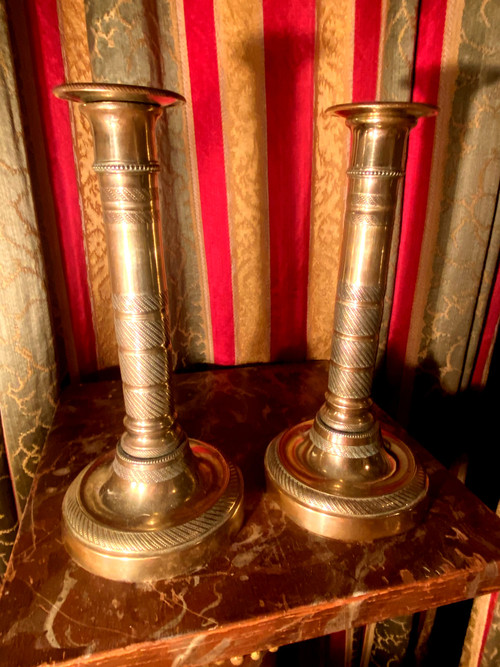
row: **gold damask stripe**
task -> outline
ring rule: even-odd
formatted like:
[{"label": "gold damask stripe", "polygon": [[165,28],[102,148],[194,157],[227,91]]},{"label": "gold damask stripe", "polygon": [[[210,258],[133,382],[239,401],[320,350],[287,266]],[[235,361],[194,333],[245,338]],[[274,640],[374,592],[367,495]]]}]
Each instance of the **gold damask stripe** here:
[{"label": "gold damask stripe", "polygon": [[[419,4],[419,0],[383,0],[381,12],[381,26],[377,86],[377,99],[387,101],[410,101],[412,92],[412,76],[414,63],[417,17]],[[400,211],[396,217],[393,233],[383,313],[379,337],[379,346],[377,358],[378,365],[385,354],[392,305],[400,232]]]},{"label": "gold damask stripe", "polygon": [[214,5],[222,116],[231,253],[235,334],[235,363],[261,362],[270,361],[270,283],[267,175],[265,81],[262,3],[244,0],[215,0]]},{"label": "gold damask stripe", "polygon": [[342,120],[325,114],[325,109],[334,104],[348,102],[352,99],[352,76],[354,41],[354,0],[319,0],[317,4],[317,29],[316,34],[314,136],[309,270],[307,344],[309,358],[329,358],[333,323],[333,311],[341,243],[346,175],[349,144],[348,132]]},{"label": "gold damask stripe", "polygon": [[[81,201],[84,235],[84,240],[95,334],[98,367],[103,368],[118,364],[118,359],[114,333],[111,303],[111,288],[107,261],[104,229],[102,217],[97,178],[92,169],[93,159],[93,143],[89,124],[83,117],[77,105],[70,105],[70,112],[72,117],[75,154]],[[58,0],[58,13],[66,80],[70,82],[93,81],[87,37],[84,0]]]}]

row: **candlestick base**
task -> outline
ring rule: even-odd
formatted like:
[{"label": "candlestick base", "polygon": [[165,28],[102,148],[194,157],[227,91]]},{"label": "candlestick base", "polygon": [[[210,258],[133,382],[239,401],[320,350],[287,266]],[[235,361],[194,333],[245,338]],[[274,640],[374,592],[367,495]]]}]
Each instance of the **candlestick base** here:
[{"label": "candlestick base", "polygon": [[187,573],[205,564],[240,528],[243,517],[243,484],[239,470],[225,460],[220,452],[206,443],[190,439],[169,455],[153,459],[138,460],[126,455],[119,445],[117,451],[101,456],[82,471],[69,487],[63,503],[63,542],[73,559],[86,570],[112,580],[139,582],[164,579]]},{"label": "candlestick base", "polygon": [[[352,541],[368,541],[405,532],[420,521],[426,508],[428,482],[426,474],[405,443],[382,429],[383,446],[372,455],[361,456],[359,450],[352,460],[346,455],[327,454],[313,444],[314,432],[312,420],[297,425],[283,432],[272,441],[266,452],[265,465],[269,491],[276,493],[281,508],[294,522],[312,532],[326,537]],[[385,462],[383,474],[373,474],[374,467],[380,471],[380,455]],[[331,476],[332,469],[336,469],[338,474]],[[340,473],[343,467],[345,474]]]},{"label": "candlestick base", "polygon": [[125,431],[115,452],[100,458],[81,473],[69,488],[63,503],[63,537],[66,548],[77,563],[91,572],[110,579],[135,582],[163,579],[186,573],[204,564],[241,526],[243,485],[240,473],[211,446],[188,438],[177,423],[171,385],[171,344],[169,335],[167,286],[158,195],[158,161],[154,129],[163,109],[183,102],[182,96],[166,90],[117,84],[71,83],[54,89],[57,97],[79,103],[92,128],[95,150],[94,170],[98,173],[112,290],[112,302],[126,416],[124,420]]}]

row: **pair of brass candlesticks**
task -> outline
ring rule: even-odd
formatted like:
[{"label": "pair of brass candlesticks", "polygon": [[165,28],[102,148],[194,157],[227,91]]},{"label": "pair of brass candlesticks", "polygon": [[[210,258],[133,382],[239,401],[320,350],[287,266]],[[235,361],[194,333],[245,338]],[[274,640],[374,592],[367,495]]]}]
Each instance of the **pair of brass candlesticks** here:
[{"label": "pair of brass candlesticks", "polygon": [[[183,102],[183,98],[171,92],[136,86],[93,84],[67,84],[54,89],[58,97],[80,103],[92,126],[108,250],[115,324],[126,412],[124,432],[114,452],[102,456],[83,470],[70,486],[63,502],[63,541],[75,561],[89,571],[114,580],[141,581],[167,578],[189,571],[207,562],[240,528],[243,517],[243,484],[240,472],[210,445],[188,438],[177,422],[170,389],[170,363],[166,284],[158,208],[157,159],[154,128],[163,108]],[[353,137],[343,245],[335,311],[331,360],[326,401],[314,419],[287,430],[271,443],[264,458],[269,488],[277,493],[282,509],[299,525],[324,536],[350,540],[369,540],[402,532],[416,523],[424,508],[428,482],[424,471],[405,444],[383,432],[372,414],[370,397],[387,274],[392,229],[401,194],[409,131],[420,117],[435,114],[436,108],[420,104],[377,103],[336,106],[330,111],[346,118]]]}]

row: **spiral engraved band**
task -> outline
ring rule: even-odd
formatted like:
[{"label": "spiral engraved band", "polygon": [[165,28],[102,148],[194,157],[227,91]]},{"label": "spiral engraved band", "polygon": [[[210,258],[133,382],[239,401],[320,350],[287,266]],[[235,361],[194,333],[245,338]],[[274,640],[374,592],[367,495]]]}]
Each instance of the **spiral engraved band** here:
[{"label": "spiral engraved band", "polygon": [[378,285],[361,285],[349,283],[344,281],[339,284],[337,295],[338,299],[345,301],[358,301],[378,303],[382,297],[382,288]]},{"label": "spiral engraved band", "polygon": [[407,509],[420,501],[426,490],[426,480],[425,473],[421,468],[417,468],[415,475],[408,485],[398,488],[395,492],[382,495],[363,498],[355,497],[344,497],[315,489],[303,483],[291,475],[285,468],[279,459],[277,438],[269,447],[266,453],[266,468],[278,486],[291,496],[307,506],[312,507],[324,512],[347,516],[356,516],[367,518],[374,516],[379,516]]},{"label": "spiral engraved band", "polygon": [[339,397],[359,399],[370,397],[373,375],[373,368],[377,354],[378,334],[382,313],[382,289],[380,285],[359,285],[341,281],[338,288],[334,320],[334,329],[329,370],[328,388],[331,393]]},{"label": "spiral engraved band", "polygon": [[334,322],[334,330],[347,335],[366,336],[373,336],[378,334],[381,316],[381,308],[379,304],[365,304],[361,302],[348,302],[338,301],[335,311]]},{"label": "spiral engraved band", "polygon": [[125,406],[127,414],[134,419],[138,420],[151,419],[157,419],[169,415],[171,411],[171,398],[168,389],[164,384],[151,387],[135,387],[124,384],[123,387]]},{"label": "spiral engraved band", "polygon": [[186,462],[185,458],[187,442],[186,440],[181,446],[176,448],[171,454],[154,458],[139,459],[129,456],[120,447],[113,461],[113,471],[121,478],[128,481],[133,481],[137,483],[152,484],[164,482],[174,478],[186,470]]},{"label": "spiral engraved band", "polygon": [[344,457],[350,459],[364,459],[378,454],[378,447],[374,444],[356,444],[357,439],[366,441],[370,436],[370,432],[354,433],[349,433],[350,444],[341,444],[346,440],[345,432],[336,431],[324,428],[323,430],[328,432],[328,439],[321,436],[317,429],[310,428],[308,435],[313,445],[333,456]]},{"label": "spiral engraved band", "polygon": [[117,311],[130,314],[149,313],[165,309],[167,305],[168,299],[166,291],[161,293],[129,294],[112,294],[112,300],[113,308]]},{"label": "spiral engraved band", "polygon": [[115,321],[115,330],[118,346],[124,348],[138,350],[144,350],[165,344],[166,335],[164,329],[164,325],[161,318],[153,320],[137,319],[122,319],[116,316]]},{"label": "spiral engraved band", "polygon": [[[201,515],[187,522],[161,530],[150,531],[118,530],[104,524],[95,522],[82,505],[78,495],[79,484],[73,483],[65,497],[63,507],[67,524],[74,534],[87,543],[112,554],[135,554],[170,550],[180,547],[186,548],[191,544],[195,545],[209,533],[215,531],[222,524],[226,522],[227,518],[239,501],[240,496],[238,472],[234,466],[229,465],[229,481],[225,490],[213,506]],[[82,480],[90,465],[80,473],[75,482]]]},{"label": "spiral engraved band", "polygon": [[358,399],[370,397],[373,374],[373,369],[356,368],[350,369],[337,366],[334,362],[330,362],[328,383],[329,391],[340,397]]},{"label": "spiral engraved band", "polygon": [[374,338],[362,339],[357,339],[348,337],[344,337],[337,333],[332,340],[331,360],[337,365],[349,368],[367,368],[373,365],[376,359],[377,347],[377,342]]},{"label": "spiral engraved band", "polygon": [[119,358],[122,380],[125,384],[143,387],[152,386],[166,382],[169,376],[169,369],[168,354],[165,348],[160,347],[147,350],[119,350]]},{"label": "spiral engraved band", "polygon": [[127,481],[131,481],[144,484],[157,484],[171,480],[178,476],[187,470],[186,461],[182,457],[168,464],[158,468],[151,468],[135,464],[133,468],[127,467],[121,464],[119,460],[115,459],[113,466],[113,471],[121,478]]}]

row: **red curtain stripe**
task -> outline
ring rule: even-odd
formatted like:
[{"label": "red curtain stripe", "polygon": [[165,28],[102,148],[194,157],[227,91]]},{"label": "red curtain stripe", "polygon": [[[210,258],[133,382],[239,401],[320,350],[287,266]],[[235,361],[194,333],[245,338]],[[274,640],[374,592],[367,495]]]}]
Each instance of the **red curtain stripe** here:
[{"label": "red curtain stripe", "polygon": [[263,6],[267,124],[268,187],[270,238],[271,340],[271,359],[305,359],[307,350],[307,296],[312,164],[315,34],[315,0],[290,0],[286,3],[276,0],[263,0]]},{"label": "red curtain stripe", "polygon": [[52,93],[53,87],[64,82],[65,78],[58,25],[56,0],[31,0],[28,4],[29,28],[33,50],[36,56],[34,65],[36,69],[38,89],[38,104],[44,127],[46,148],[49,161],[48,168],[52,185],[61,250],[69,300],[70,316],[80,372],[83,375],[96,371],[97,366],[95,338],[86,266],[81,216],[68,103],[55,98]]},{"label": "red curtain stripe", "polygon": [[[307,358],[307,302],[313,145],[316,0],[263,0],[263,10],[269,219],[271,327],[271,360]],[[198,175],[208,286],[212,326],[214,363],[228,365],[235,364],[235,330],[230,236],[214,0],[183,0]],[[39,92],[37,101],[43,121],[63,264],[69,299],[70,317],[81,374],[97,370],[96,350],[70,120],[67,103],[53,97],[51,88],[65,80],[55,0],[28,0],[27,13]],[[436,121],[427,118],[411,133],[398,261],[387,349],[387,374],[395,387],[402,383],[424,235]],[[447,4],[420,0],[412,100],[437,104]],[[370,0],[356,0],[352,100],[367,101],[376,99],[382,12],[382,2]],[[482,384],[497,330],[500,307],[500,281],[497,277],[471,384]]]},{"label": "red curtain stripe", "polygon": [[184,0],[185,23],[191,90],[191,99],[194,122],[199,187],[203,225],[210,305],[212,317],[214,363],[229,365],[235,364],[234,319],[230,244],[221,107],[213,0]]},{"label": "red curtain stripe", "polygon": [[355,29],[352,102],[374,101],[376,98],[381,20],[381,8],[382,2],[378,0],[357,0],[355,8]]}]

